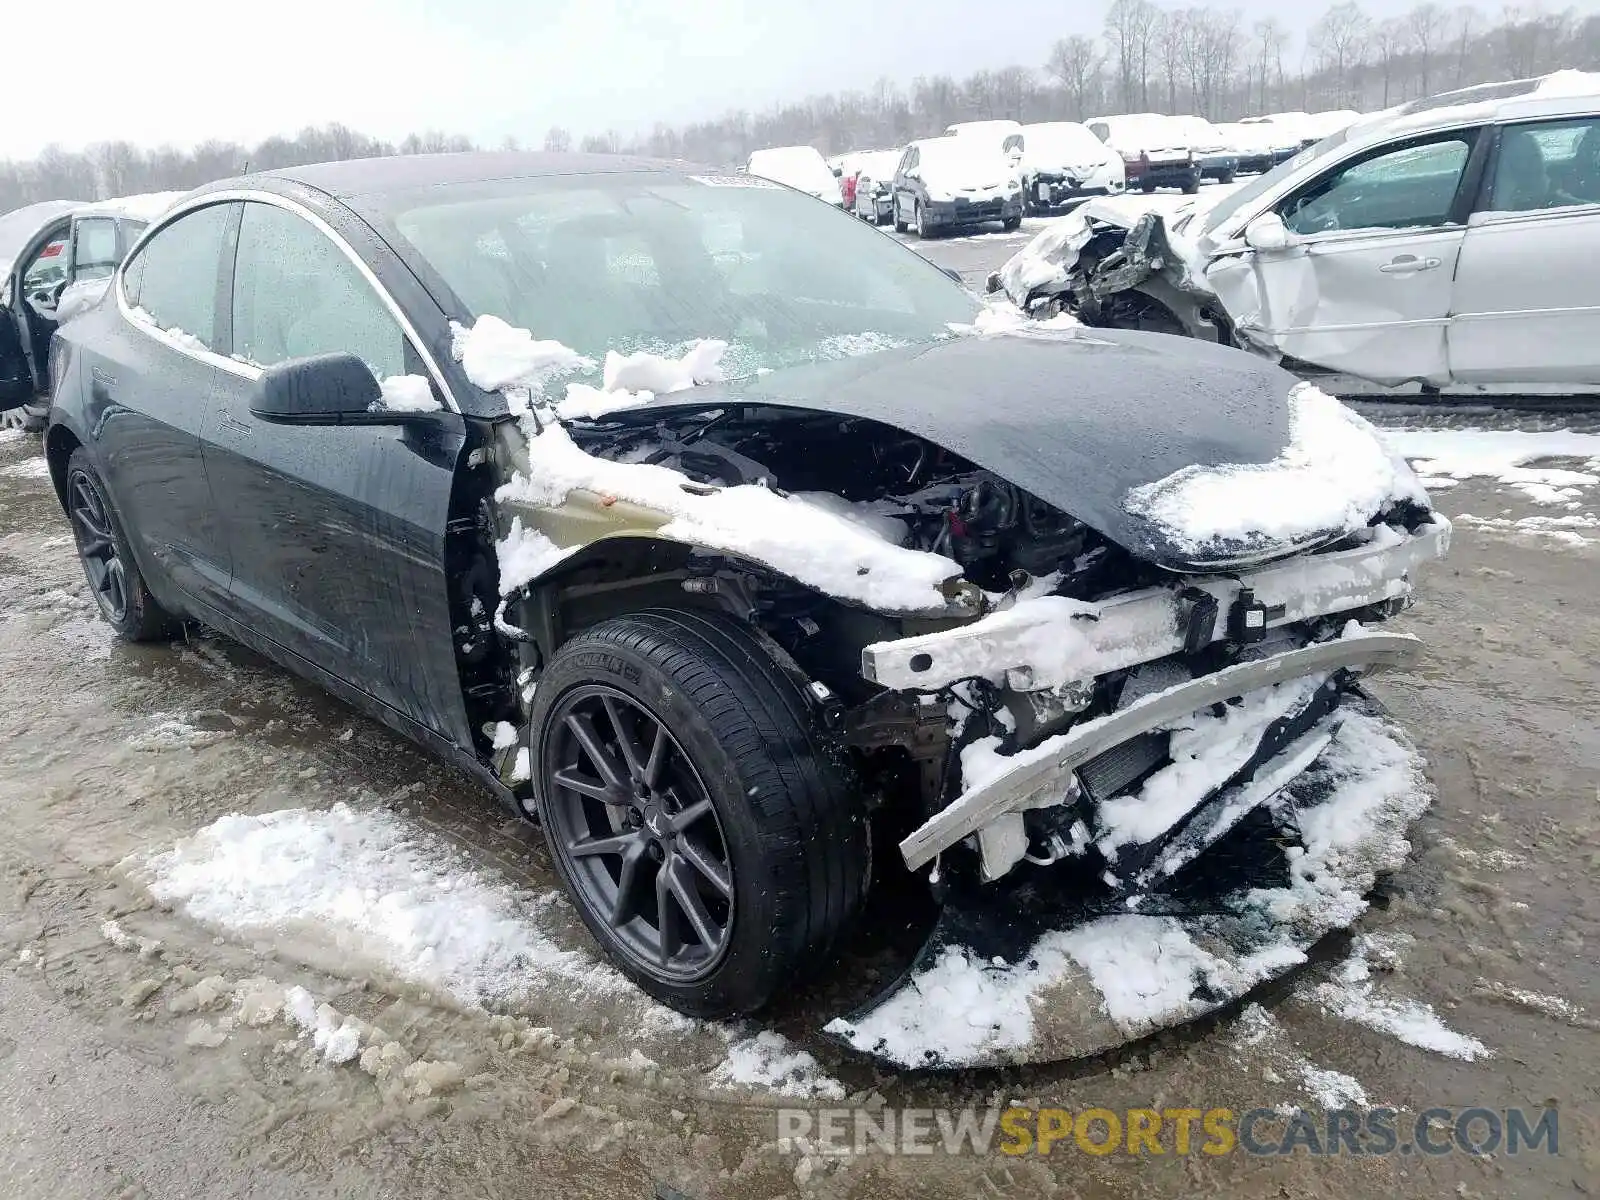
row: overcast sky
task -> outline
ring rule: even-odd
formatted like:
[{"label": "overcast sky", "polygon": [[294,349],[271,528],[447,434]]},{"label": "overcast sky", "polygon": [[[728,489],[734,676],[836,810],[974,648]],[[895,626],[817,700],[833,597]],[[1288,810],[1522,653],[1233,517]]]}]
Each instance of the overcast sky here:
[{"label": "overcast sky", "polygon": [[[73,0],[64,6],[8,0],[0,34],[13,62],[10,116],[0,124],[0,157],[30,157],[50,141],[72,148],[109,139],[185,146],[212,137],[246,142],[332,120],[389,140],[434,127],[494,145],[509,134],[535,143],[555,123],[581,134],[613,127],[630,134],[659,120],[675,123],[840,88],[869,86],[880,76],[905,84],[918,74],[1042,64],[1052,39],[1075,32],[1098,33],[1104,4],[1008,0],[994,5],[965,0],[419,0],[280,0],[240,5],[221,0]],[[1271,12],[1290,22],[1313,19],[1323,5],[1286,6],[1279,0],[1232,0],[1246,21]],[[1411,0],[1366,0],[1369,13],[1385,16],[1409,7]]]}]

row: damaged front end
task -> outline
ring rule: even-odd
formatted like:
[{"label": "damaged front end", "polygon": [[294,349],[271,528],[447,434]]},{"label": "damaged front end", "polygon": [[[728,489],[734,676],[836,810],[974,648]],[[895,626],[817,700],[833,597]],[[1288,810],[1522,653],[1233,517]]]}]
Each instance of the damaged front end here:
[{"label": "damaged front end", "polygon": [[[827,1026],[849,1046],[905,1066],[998,1064],[1087,1055],[1221,1006],[1302,961],[1314,940],[1357,917],[1378,874],[1399,867],[1427,792],[1415,752],[1360,687],[1371,673],[1411,662],[1415,639],[1373,629],[1408,605],[1415,570],[1446,552],[1451,529],[1364,422],[1315,390],[1268,366],[1228,352],[1228,409],[1198,396],[1179,436],[1146,434],[1137,422],[1178,419],[1109,401],[1103,422],[1083,403],[1068,424],[993,372],[999,361],[1051,381],[1045,362],[1092,370],[1106,396],[1123,357],[1150,378],[1149,339],[1084,343],[977,337],[852,364],[637,403],[562,424],[530,415],[502,426],[498,628],[518,645],[526,706],[545,658],[577,629],[635,609],[671,605],[710,608],[758,631],[853,772],[886,869],[925,878],[942,911],[912,967],[874,1002]],[[966,372],[995,389],[979,407],[937,404],[937,382],[959,390]]]},{"label": "damaged front end", "polygon": [[1231,323],[1209,284],[1187,231],[1196,215],[1191,207],[1174,213],[1138,209],[1130,198],[1088,203],[1040,234],[988,278],[989,293],[1004,292],[1023,312],[1043,320],[1066,311],[1090,326],[1180,334],[1226,344],[1232,340]]}]

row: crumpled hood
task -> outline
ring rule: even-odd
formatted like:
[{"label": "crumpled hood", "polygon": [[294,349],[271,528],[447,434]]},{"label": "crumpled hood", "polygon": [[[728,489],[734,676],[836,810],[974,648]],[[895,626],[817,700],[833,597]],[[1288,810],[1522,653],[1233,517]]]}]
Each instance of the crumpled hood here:
[{"label": "crumpled hood", "polygon": [[[1138,509],[1130,494],[1193,467],[1268,464],[1285,452],[1291,434],[1287,397],[1298,381],[1290,374],[1245,352],[1163,335],[1092,330],[1028,331],[961,337],[915,347],[800,367],[664,396],[606,419],[645,423],[666,412],[742,403],[802,408],[873,420],[912,433],[962,456],[1088,524],[1113,541],[1159,566],[1180,571],[1206,570],[1241,560],[1241,545],[1196,548]],[[1291,553],[1307,541],[1250,537],[1250,561]]]}]

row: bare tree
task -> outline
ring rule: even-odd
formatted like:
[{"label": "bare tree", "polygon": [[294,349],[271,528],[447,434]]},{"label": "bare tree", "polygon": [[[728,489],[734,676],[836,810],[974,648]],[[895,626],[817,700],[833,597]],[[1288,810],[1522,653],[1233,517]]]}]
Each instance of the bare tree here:
[{"label": "bare tree", "polygon": [[1098,104],[1101,92],[1104,58],[1094,41],[1080,34],[1055,41],[1045,65],[1045,72],[1062,87],[1070,99],[1070,112],[1074,120],[1082,121],[1090,117],[1091,102]]},{"label": "bare tree", "polygon": [[1405,18],[1410,34],[1410,41],[1416,57],[1416,64],[1420,79],[1420,95],[1425,96],[1431,94],[1430,80],[1433,58],[1446,34],[1448,19],[1445,10],[1438,4],[1428,0],[1413,8]]},{"label": "bare tree", "polygon": [[1454,10],[1453,16],[1456,56],[1455,87],[1461,87],[1465,84],[1473,35],[1481,21],[1481,13],[1473,6],[1468,4],[1460,6]]},{"label": "bare tree", "polygon": [[1276,18],[1265,18],[1256,22],[1253,28],[1260,79],[1260,113],[1269,112],[1269,81],[1275,79],[1280,98],[1284,82],[1282,56],[1289,40],[1288,33]]},{"label": "bare tree", "polygon": [[1329,8],[1308,32],[1308,46],[1317,56],[1320,66],[1332,75],[1331,81],[1336,90],[1335,103],[1341,107],[1347,105],[1355,91],[1354,70],[1363,63],[1371,26],[1369,19],[1354,0],[1345,0]]},{"label": "bare tree", "polygon": [[1392,84],[1398,61],[1410,46],[1411,34],[1409,22],[1400,18],[1393,18],[1377,23],[1372,30],[1370,40],[1377,58],[1382,86],[1381,108],[1390,108]]},{"label": "bare tree", "polygon": [[1148,109],[1149,63],[1156,24],[1161,13],[1150,0],[1112,0],[1105,19],[1105,30],[1116,66],[1119,95],[1124,111],[1132,110],[1137,103]]},{"label": "bare tree", "polygon": [[565,153],[570,151],[572,146],[572,137],[569,131],[559,126],[551,126],[544,138],[543,147],[546,152],[557,153]]},{"label": "bare tree", "polygon": [[1190,13],[1194,10],[1176,10],[1161,14],[1155,33],[1156,58],[1166,86],[1165,112],[1179,113],[1178,90],[1180,77],[1188,66],[1193,50],[1194,37],[1190,27]]}]

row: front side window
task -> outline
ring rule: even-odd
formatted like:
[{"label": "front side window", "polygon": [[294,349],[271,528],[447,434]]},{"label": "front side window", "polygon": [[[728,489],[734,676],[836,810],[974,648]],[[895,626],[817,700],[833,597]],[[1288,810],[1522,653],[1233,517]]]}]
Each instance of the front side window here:
[{"label": "front side window", "polygon": [[1591,116],[1580,119],[1507,126],[1502,132],[1487,207],[1496,212],[1523,212],[1574,205],[1600,203],[1600,118]]},{"label": "front side window", "polygon": [[217,289],[232,204],[222,203],[191,211],[161,229],[141,248],[124,273],[123,292],[129,304],[143,310],[162,330],[177,330],[195,337],[208,348],[217,348],[216,313]]},{"label": "front side window", "polygon": [[108,218],[91,218],[78,221],[75,228],[71,277],[73,281],[107,278],[115,269],[118,259],[116,222]]},{"label": "front side window", "polygon": [[948,337],[948,323],[973,321],[978,304],[928,262],[864,224],[784,189],[650,175],[487,182],[443,194],[437,189],[391,197],[389,219],[473,316],[491,314],[602,361],[608,350],[678,354],[691,339],[717,338],[730,345],[722,364],[730,376]]},{"label": "front side window", "polygon": [[246,203],[240,229],[233,290],[233,350],[236,355],[260,367],[319,354],[343,351],[361,357],[379,379],[405,374],[405,340],[400,325],[381,300],[371,284],[333,241],[297,214],[267,203]]},{"label": "front side window", "polygon": [[1376,153],[1334,169],[1280,205],[1280,213],[1289,229],[1303,235],[1339,231],[1442,226],[1447,222],[1471,150],[1472,134],[1460,131],[1434,140],[1413,143]]}]

